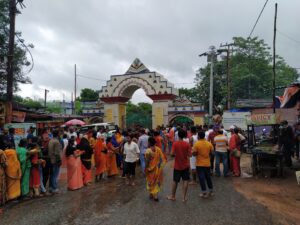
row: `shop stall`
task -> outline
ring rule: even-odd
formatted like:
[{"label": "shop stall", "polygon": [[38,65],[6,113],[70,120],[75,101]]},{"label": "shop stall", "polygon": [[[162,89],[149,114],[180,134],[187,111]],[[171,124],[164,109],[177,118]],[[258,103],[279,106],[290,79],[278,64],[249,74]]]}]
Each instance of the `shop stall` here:
[{"label": "shop stall", "polygon": [[268,175],[273,176],[283,176],[283,154],[278,147],[279,123],[278,119],[275,114],[254,114],[246,117],[248,138],[248,153],[252,154],[252,167],[253,175],[257,175],[260,174],[264,176],[268,174]]}]

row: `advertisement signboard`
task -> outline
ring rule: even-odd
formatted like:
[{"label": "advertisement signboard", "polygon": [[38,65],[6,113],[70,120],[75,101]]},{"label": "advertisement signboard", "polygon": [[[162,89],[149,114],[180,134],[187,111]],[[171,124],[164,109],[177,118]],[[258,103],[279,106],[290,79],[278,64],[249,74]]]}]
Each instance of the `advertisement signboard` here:
[{"label": "advertisement signboard", "polygon": [[229,130],[230,128],[230,126],[234,125],[242,129],[242,130],[246,130],[247,129],[246,116],[249,116],[250,114],[250,112],[224,112],[222,118],[223,116],[222,123],[223,125],[225,130]]},{"label": "advertisement signboard", "polygon": [[277,123],[276,114],[254,114],[246,117],[247,123],[249,125],[272,125]]},{"label": "advertisement signboard", "polygon": [[24,112],[17,111],[13,111],[12,114],[12,121],[14,122],[18,122],[23,123],[25,121],[26,113]]},{"label": "advertisement signboard", "polygon": [[[15,129],[15,133],[14,137],[15,141],[15,144],[17,147],[21,139],[26,138],[28,133],[26,132],[28,131],[30,127],[36,128],[36,124],[34,123],[7,123],[9,124],[5,124],[4,128],[6,129],[13,128]],[[34,136],[36,136],[36,131],[35,129]]]}]

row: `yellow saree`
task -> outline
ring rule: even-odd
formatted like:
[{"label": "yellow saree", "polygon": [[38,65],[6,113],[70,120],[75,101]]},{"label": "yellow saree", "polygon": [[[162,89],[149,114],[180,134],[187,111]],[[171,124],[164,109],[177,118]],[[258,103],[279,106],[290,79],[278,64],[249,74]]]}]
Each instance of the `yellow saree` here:
[{"label": "yellow saree", "polygon": [[146,172],[146,180],[147,190],[148,190],[150,194],[155,195],[160,191],[163,181],[163,168],[166,162],[166,160],[160,148],[156,147],[154,149],[148,148],[145,153],[146,165],[145,174]]},{"label": "yellow saree", "polygon": [[4,151],[7,159],[7,165],[5,170],[6,174],[6,182],[7,194],[8,200],[14,199],[20,196],[21,192],[21,183],[20,185],[21,177],[21,169],[19,159],[18,161],[16,150],[12,149],[8,149]]}]

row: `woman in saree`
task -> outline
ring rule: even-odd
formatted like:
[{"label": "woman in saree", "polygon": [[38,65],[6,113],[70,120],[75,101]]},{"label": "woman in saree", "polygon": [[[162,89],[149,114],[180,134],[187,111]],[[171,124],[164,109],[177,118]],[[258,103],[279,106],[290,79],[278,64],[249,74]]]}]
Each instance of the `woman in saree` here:
[{"label": "woman in saree", "polygon": [[83,187],[82,169],[82,165],[81,161],[80,156],[83,152],[79,150],[76,149],[74,137],[69,140],[65,155],[66,155],[67,163],[67,176],[68,186],[68,190],[75,190],[79,189]]},{"label": "woman in saree", "polygon": [[92,149],[93,149],[92,159],[91,163],[93,168],[95,165],[95,155],[94,157],[95,146],[97,138],[96,137],[97,133],[94,131],[89,131],[87,135],[88,136],[88,140]]},{"label": "woman in saree", "polygon": [[[6,186],[6,179],[5,170],[7,163],[6,155],[5,155],[4,151],[0,149],[0,207],[4,205],[7,199]],[[0,209],[0,214],[1,212],[1,207]]]},{"label": "woman in saree", "polygon": [[107,176],[110,177],[114,176],[119,174],[119,173],[116,160],[116,155],[118,151],[119,148],[115,148],[112,143],[112,139],[113,138],[109,137],[107,139],[107,145],[106,143],[107,151]]},{"label": "woman in saree", "polygon": [[158,193],[160,190],[162,185],[163,179],[163,168],[166,162],[166,160],[161,149],[154,145],[157,143],[153,137],[149,137],[149,148],[146,150],[145,155],[146,165],[145,169],[146,179],[147,189],[149,193],[149,198],[154,200],[155,201],[159,201],[158,197]]},{"label": "woman in saree", "polygon": [[235,177],[239,177],[241,173],[240,166],[240,158],[235,155],[234,152],[235,151],[240,152],[241,150],[241,142],[238,133],[239,132],[237,128],[233,128],[235,129],[231,129],[231,136],[229,142],[230,160],[231,165],[230,167],[233,173],[234,178]]},{"label": "woman in saree", "polygon": [[87,136],[83,136],[81,140],[79,145],[77,145],[77,149],[81,151],[82,151],[81,158],[82,166],[82,170],[83,184],[87,186],[91,184],[92,180],[92,158],[93,150],[91,147]]},{"label": "woman in saree", "polygon": [[21,139],[19,144],[16,150],[17,152],[18,157],[19,161],[20,161],[22,174],[21,179],[21,193],[22,197],[24,197],[28,195],[30,190],[29,189],[30,172],[31,168],[31,164],[29,156],[29,153],[26,148],[27,146],[27,140],[25,139]]},{"label": "woman in saree", "polygon": [[40,152],[40,150],[36,142],[34,142],[30,144],[29,148],[29,152],[31,164],[30,177],[29,182],[29,186],[31,190],[31,196],[34,197],[40,197],[40,186],[41,182],[40,169],[40,165],[47,163],[44,160],[39,158]]},{"label": "woman in saree", "polygon": [[104,138],[105,137],[101,136],[97,138],[97,141],[96,141],[94,150],[95,164],[96,169],[95,174],[95,181],[97,182],[101,180],[103,176],[103,175],[106,171],[106,166],[107,162],[106,158],[107,152],[105,143]]},{"label": "woman in saree", "polygon": [[[116,148],[122,148],[124,143],[123,144],[124,139],[119,129],[117,129],[115,133],[112,137],[112,145]],[[118,151],[116,155],[117,167],[121,169],[122,169],[123,165],[123,155],[119,153]]]},{"label": "woman in saree", "polygon": [[20,185],[21,180],[21,176],[22,174],[19,160],[18,159],[16,150],[11,148],[9,148],[4,151],[7,159],[7,165],[5,169],[6,177],[7,198],[9,200],[15,199],[19,197],[21,194],[21,183]]}]

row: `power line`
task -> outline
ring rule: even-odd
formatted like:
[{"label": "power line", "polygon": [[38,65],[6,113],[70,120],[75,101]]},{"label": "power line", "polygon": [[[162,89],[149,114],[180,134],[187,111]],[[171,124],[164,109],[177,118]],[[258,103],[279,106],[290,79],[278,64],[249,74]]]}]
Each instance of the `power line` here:
[{"label": "power line", "polygon": [[268,1],[269,0],[266,0],[266,1],[257,19],[248,37],[249,38],[250,38],[259,20],[263,12]]},{"label": "power line", "polygon": [[277,32],[283,36],[299,44],[300,44],[300,41],[297,40],[286,34],[282,32],[277,29]]},{"label": "power line", "polygon": [[76,75],[79,77],[80,77],[93,80],[106,81],[106,80],[101,79],[93,77],[86,76],[78,74]]},{"label": "power line", "polygon": [[184,84],[182,85],[194,84],[194,82],[190,83],[172,83],[175,85],[179,85]]},{"label": "power line", "polygon": [[27,46],[23,43],[24,41],[20,39],[20,38],[17,33],[15,35],[19,41],[25,48],[26,50],[29,54],[31,58],[32,64],[31,62],[31,67],[27,72],[28,75],[32,70],[34,66],[34,60],[31,52]]}]

